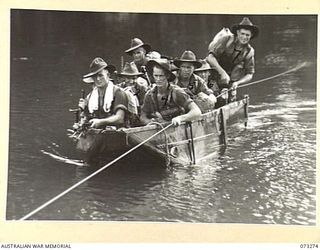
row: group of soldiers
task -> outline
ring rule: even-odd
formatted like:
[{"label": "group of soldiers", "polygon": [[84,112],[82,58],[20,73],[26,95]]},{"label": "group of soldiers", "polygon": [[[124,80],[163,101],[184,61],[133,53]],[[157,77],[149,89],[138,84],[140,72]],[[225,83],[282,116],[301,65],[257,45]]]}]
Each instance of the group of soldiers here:
[{"label": "group of soldiers", "polygon": [[[116,68],[112,65],[108,64],[101,58],[95,58],[90,65],[90,73],[83,76],[83,81],[92,84],[92,90],[86,98],[79,99],[79,107],[82,111],[82,121],[86,121],[93,128],[105,128],[106,126],[127,127],[146,125],[152,122],[158,122],[171,121],[175,125],[196,119],[203,113],[212,110],[236,99],[236,89],[238,85],[248,82],[252,79],[254,72],[254,50],[248,42],[258,36],[259,28],[251,22],[246,16],[240,23],[232,26],[231,31],[227,28],[223,28],[213,39],[208,48],[208,56],[202,60],[197,60],[196,55],[190,50],[185,51],[180,57],[173,60],[164,57],[159,53],[152,50],[150,45],[137,38],[132,39],[130,48],[124,51],[132,57],[134,61],[125,63],[120,72],[116,72]],[[111,75],[116,75],[116,81],[111,80]]]}]

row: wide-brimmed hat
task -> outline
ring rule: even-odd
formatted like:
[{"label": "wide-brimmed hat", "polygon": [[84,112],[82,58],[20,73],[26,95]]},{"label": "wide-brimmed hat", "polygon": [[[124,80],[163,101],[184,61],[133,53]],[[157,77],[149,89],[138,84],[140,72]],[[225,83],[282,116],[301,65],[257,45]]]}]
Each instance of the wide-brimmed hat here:
[{"label": "wide-brimmed hat", "polygon": [[259,27],[255,25],[250,21],[248,17],[244,17],[242,21],[238,24],[234,24],[231,28],[232,33],[236,34],[238,30],[242,28],[245,29],[250,30],[252,34],[251,39],[252,39],[258,36],[259,32]]},{"label": "wide-brimmed hat", "polygon": [[200,68],[202,64],[196,58],[195,54],[191,51],[184,51],[180,58],[176,59],[174,59],[173,64],[179,68],[180,68],[180,65],[185,62],[191,63],[193,64],[195,68]]},{"label": "wide-brimmed hat", "polygon": [[133,38],[131,41],[131,47],[124,52],[127,53],[131,55],[134,50],[140,47],[143,47],[146,51],[147,54],[151,49],[151,46],[148,44],[143,42],[141,39],[137,38]]},{"label": "wide-brimmed hat", "polygon": [[170,66],[170,70],[173,72],[177,71],[180,69],[174,65],[173,62],[174,58],[172,56],[162,55],[161,54],[161,58],[166,59],[169,61]]},{"label": "wide-brimmed hat", "polygon": [[170,64],[170,70],[173,72],[175,72],[179,70],[179,68],[174,65],[172,61]]},{"label": "wide-brimmed hat", "polygon": [[210,65],[206,60],[200,60],[200,61],[202,65],[200,68],[193,70],[196,72],[206,71],[209,70],[213,70],[213,69]]},{"label": "wide-brimmed hat", "polygon": [[149,75],[152,75],[153,71],[153,67],[156,66],[157,66],[163,69],[169,76],[168,81],[170,82],[175,81],[173,80],[177,77],[171,72],[170,67],[170,62],[166,59],[162,58],[160,59],[155,59],[148,61],[147,65],[146,63],[146,68]]},{"label": "wide-brimmed hat", "polygon": [[160,59],[161,58],[161,54],[157,51],[151,51],[147,53],[146,56],[149,60],[154,59]]},{"label": "wide-brimmed hat", "polygon": [[126,62],[122,70],[118,75],[123,76],[140,76],[144,74],[140,72],[139,72],[137,68],[137,67],[134,62],[129,63],[127,62]]},{"label": "wide-brimmed hat", "polygon": [[90,73],[87,74],[83,76],[83,81],[87,83],[93,83],[94,81],[92,77],[93,76],[98,73],[104,69],[106,69],[110,72],[108,73],[113,73],[116,69],[116,67],[115,66],[110,64],[108,65],[102,58],[98,57],[91,62],[90,67]]}]

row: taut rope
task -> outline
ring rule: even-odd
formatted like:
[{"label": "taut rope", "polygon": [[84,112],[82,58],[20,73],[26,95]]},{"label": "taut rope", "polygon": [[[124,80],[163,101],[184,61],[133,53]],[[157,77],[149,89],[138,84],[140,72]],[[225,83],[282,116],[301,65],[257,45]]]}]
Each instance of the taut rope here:
[{"label": "taut rope", "polygon": [[[308,63],[306,62],[304,62],[297,65],[297,66],[284,72],[280,73],[270,77],[262,79],[252,82],[244,84],[238,86],[238,88],[246,87],[252,85],[262,82],[272,79],[276,78],[283,75],[296,71],[308,65]],[[221,93],[215,98],[217,98],[223,95],[225,93]],[[230,91],[233,89],[231,88],[227,90]]]},{"label": "taut rope", "polygon": [[69,192],[77,187],[83,183],[96,175],[105,169],[118,161],[144,144],[154,137],[163,132],[174,124],[171,123],[165,127],[154,134],[140,143],[129,150],[123,154],[107,164],[96,171],[90,175],[83,179],[66,190],[53,198],[42,205],[28,214],[21,218],[20,220],[25,220],[49,205]]}]

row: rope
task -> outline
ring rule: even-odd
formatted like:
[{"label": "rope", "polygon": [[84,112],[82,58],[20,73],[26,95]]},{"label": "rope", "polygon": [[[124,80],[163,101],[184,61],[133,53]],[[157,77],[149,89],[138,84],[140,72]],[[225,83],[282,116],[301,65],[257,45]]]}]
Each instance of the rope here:
[{"label": "rope", "polygon": [[25,220],[49,205],[69,192],[77,187],[83,183],[96,175],[102,171],[127,155],[142,145],[167,129],[173,125],[171,122],[169,125],[168,125],[140,143],[123,154],[107,164],[93,173],[77,183],[72,186],[63,192],[53,198],[39,207],[23,217],[19,220]]},{"label": "rope", "polygon": [[[236,88],[240,88],[256,84],[262,82],[272,79],[276,78],[283,75],[296,71],[308,65],[308,63],[306,62],[304,62],[297,65],[297,66],[291,69],[281,73],[275,75],[267,78],[262,79],[252,82],[245,84],[240,85]],[[217,98],[223,95],[225,93],[222,93],[215,97]],[[233,90],[233,88],[231,88],[227,90],[229,91]]]},{"label": "rope", "polygon": [[298,70],[306,66],[307,64],[307,62],[304,62],[289,70],[273,76],[259,80],[249,83],[245,84],[239,86],[238,88],[249,86],[255,84],[265,81],[276,78],[277,77],[293,72]]},{"label": "rope", "polygon": [[[168,141],[167,133],[165,131],[164,133],[165,141],[166,149],[166,153],[167,157],[169,160],[168,164],[170,164],[169,152]],[[158,126],[163,129],[163,125],[162,124],[158,122],[153,121],[151,122],[147,125],[151,125],[154,124]]]}]

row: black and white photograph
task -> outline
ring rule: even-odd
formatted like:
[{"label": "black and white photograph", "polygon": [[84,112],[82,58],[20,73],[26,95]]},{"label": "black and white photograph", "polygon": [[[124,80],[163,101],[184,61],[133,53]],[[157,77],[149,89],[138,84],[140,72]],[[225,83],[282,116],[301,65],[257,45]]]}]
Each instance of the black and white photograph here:
[{"label": "black and white photograph", "polygon": [[5,220],[130,222],[240,224],[302,226],[315,227],[317,218],[316,193],[316,127],[318,14],[226,14],[150,12],[83,11],[12,8],[10,12],[10,97],[9,115],[7,183]]}]

